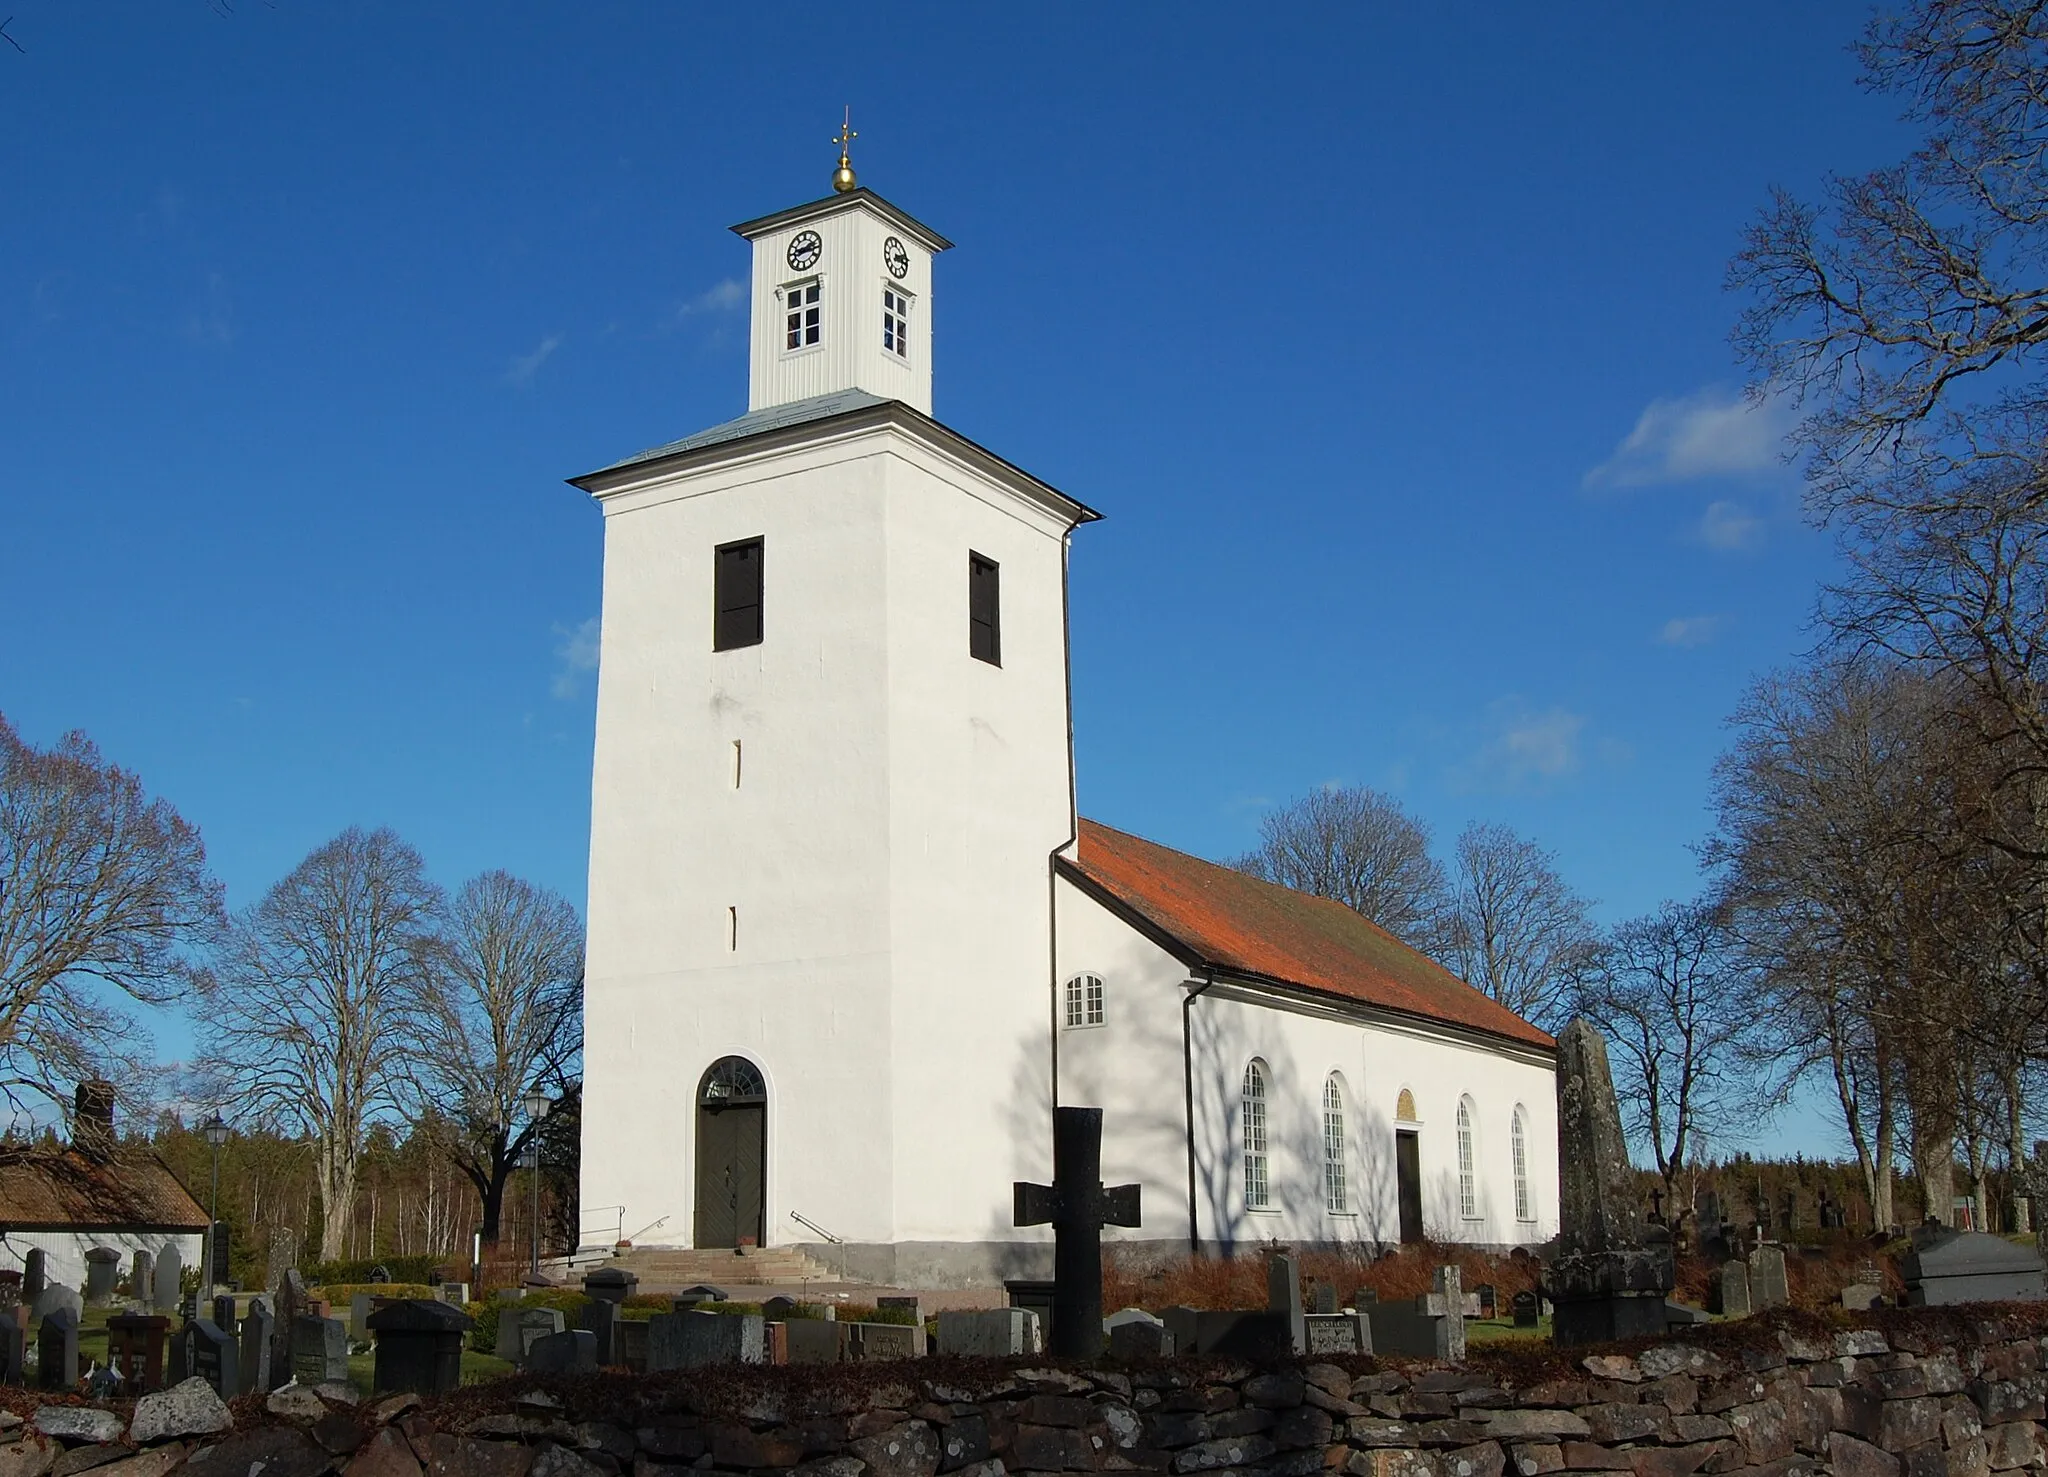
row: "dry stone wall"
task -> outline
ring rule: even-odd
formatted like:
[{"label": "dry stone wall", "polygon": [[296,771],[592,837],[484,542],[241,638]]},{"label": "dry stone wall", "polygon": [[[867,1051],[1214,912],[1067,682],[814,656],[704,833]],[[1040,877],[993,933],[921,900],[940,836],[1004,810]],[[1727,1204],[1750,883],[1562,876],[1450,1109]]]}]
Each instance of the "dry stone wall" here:
[{"label": "dry stone wall", "polygon": [[1166,1473],[1181,1477],[1539,1477],[1552,1473],[1629,1473],[1639,1477],[1971,1477],[2048,1471],[2048,1337],[1989,1319],[1957,1338],[1950,1323],[1824,1331],[1816,1325],[1750,1329],[1744,1342],[1674,1341],[1568,1359],[1538,1344],[1479,1356],[1464,1367],[1313,1363],[1262,1368],[1192,1360],[1133,1367],[1057,1367],[1025,1361],[929,1361],[817,1371],[731,1367],[663,1378],[604,1374],[571,1380],[506,1382],[423,1403],[410,1395],[361,1404],[341,1385],[237,1401],[227,1434],[207,1420],[99,1422],[129,1430],[112,1442],[76,1405],[48,1405],[0,1433],[0,1477],[63,1477],[90,1469],[114,1477],[263,1472],[269,1477],[390,1477],[474,1473],[498,1477],[650,1477],[697,1472],[808,1477],[999,1477],[1017,1473]]}]

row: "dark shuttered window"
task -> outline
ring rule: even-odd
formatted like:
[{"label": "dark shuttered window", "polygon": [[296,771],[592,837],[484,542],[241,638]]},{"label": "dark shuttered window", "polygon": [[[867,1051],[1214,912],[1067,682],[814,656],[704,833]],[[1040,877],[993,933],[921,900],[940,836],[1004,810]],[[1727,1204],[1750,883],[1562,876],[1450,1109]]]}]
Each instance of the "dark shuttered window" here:
[{"label": "dark shuttered window", "polygon": [[724,650],[758,644],[763,640],[762,598],[763,539],[757,538],[718,546],[715,556],[715,599],[714,650]]},{"label": "dark shuttered window", "polygon": [[996,562],[970,552],[969,569],[970,656],[996,665],[1001,666],[999,568]]}]

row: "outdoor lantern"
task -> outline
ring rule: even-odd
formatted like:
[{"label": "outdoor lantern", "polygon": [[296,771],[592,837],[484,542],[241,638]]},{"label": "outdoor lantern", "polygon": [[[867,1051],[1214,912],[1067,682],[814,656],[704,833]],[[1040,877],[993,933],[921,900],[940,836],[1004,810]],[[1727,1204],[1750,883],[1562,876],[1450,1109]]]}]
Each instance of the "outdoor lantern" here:
[{"label": "outdoor lantern", "polygon": [[206,1141],[212,1149],[217,1150],[223,1146],[230,1135],[229,1125],[216,1112],[201,1128]]},{"label": "outdoor lantern", "polygon": [[551,1099],[537,1088],[528,1093],[523,1100],[523,1106],[529,1120],[537,1122],[546,1116],[551,1106]]}]

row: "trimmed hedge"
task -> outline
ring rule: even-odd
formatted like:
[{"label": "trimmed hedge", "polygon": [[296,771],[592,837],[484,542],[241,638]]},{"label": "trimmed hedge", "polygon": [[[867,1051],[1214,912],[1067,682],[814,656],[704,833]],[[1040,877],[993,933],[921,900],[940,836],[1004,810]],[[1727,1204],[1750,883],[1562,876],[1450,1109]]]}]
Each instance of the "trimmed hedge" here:
[{"label": "trimmed hedge", "polygon": [[441,1258],[429,1255],[411,1255],[328,1261],[319,1263],[306,1271],[308,1284],[333,1285],[369,1285],[373,1268],[382,1267],[394,1282],[408,1284],[435,1284],[448,1279],[443,1277],[444,1264]]}]

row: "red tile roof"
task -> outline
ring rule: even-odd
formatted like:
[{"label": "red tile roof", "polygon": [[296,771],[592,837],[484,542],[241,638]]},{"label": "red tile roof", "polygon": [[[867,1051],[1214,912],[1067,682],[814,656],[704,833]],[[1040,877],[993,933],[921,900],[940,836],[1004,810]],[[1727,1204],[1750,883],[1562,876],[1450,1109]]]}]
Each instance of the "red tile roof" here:
[{"label": "red tile roof", "polygon": [[1215,970],[1257,977],[1554,1050],[1553,1038],[1343,904],[1273,884],[1084,819],[1075,857],[1062,859],[1062,866]]},{"label": "red tile roof", "polygon": [[106,1160],[89,1158],[72,1149],[8,1148],[0,1151],[0,1231],[21,1229],[204,1231],[207,1215],[174,1174],[151,1150],[135,1145],[121,1145]]}]

